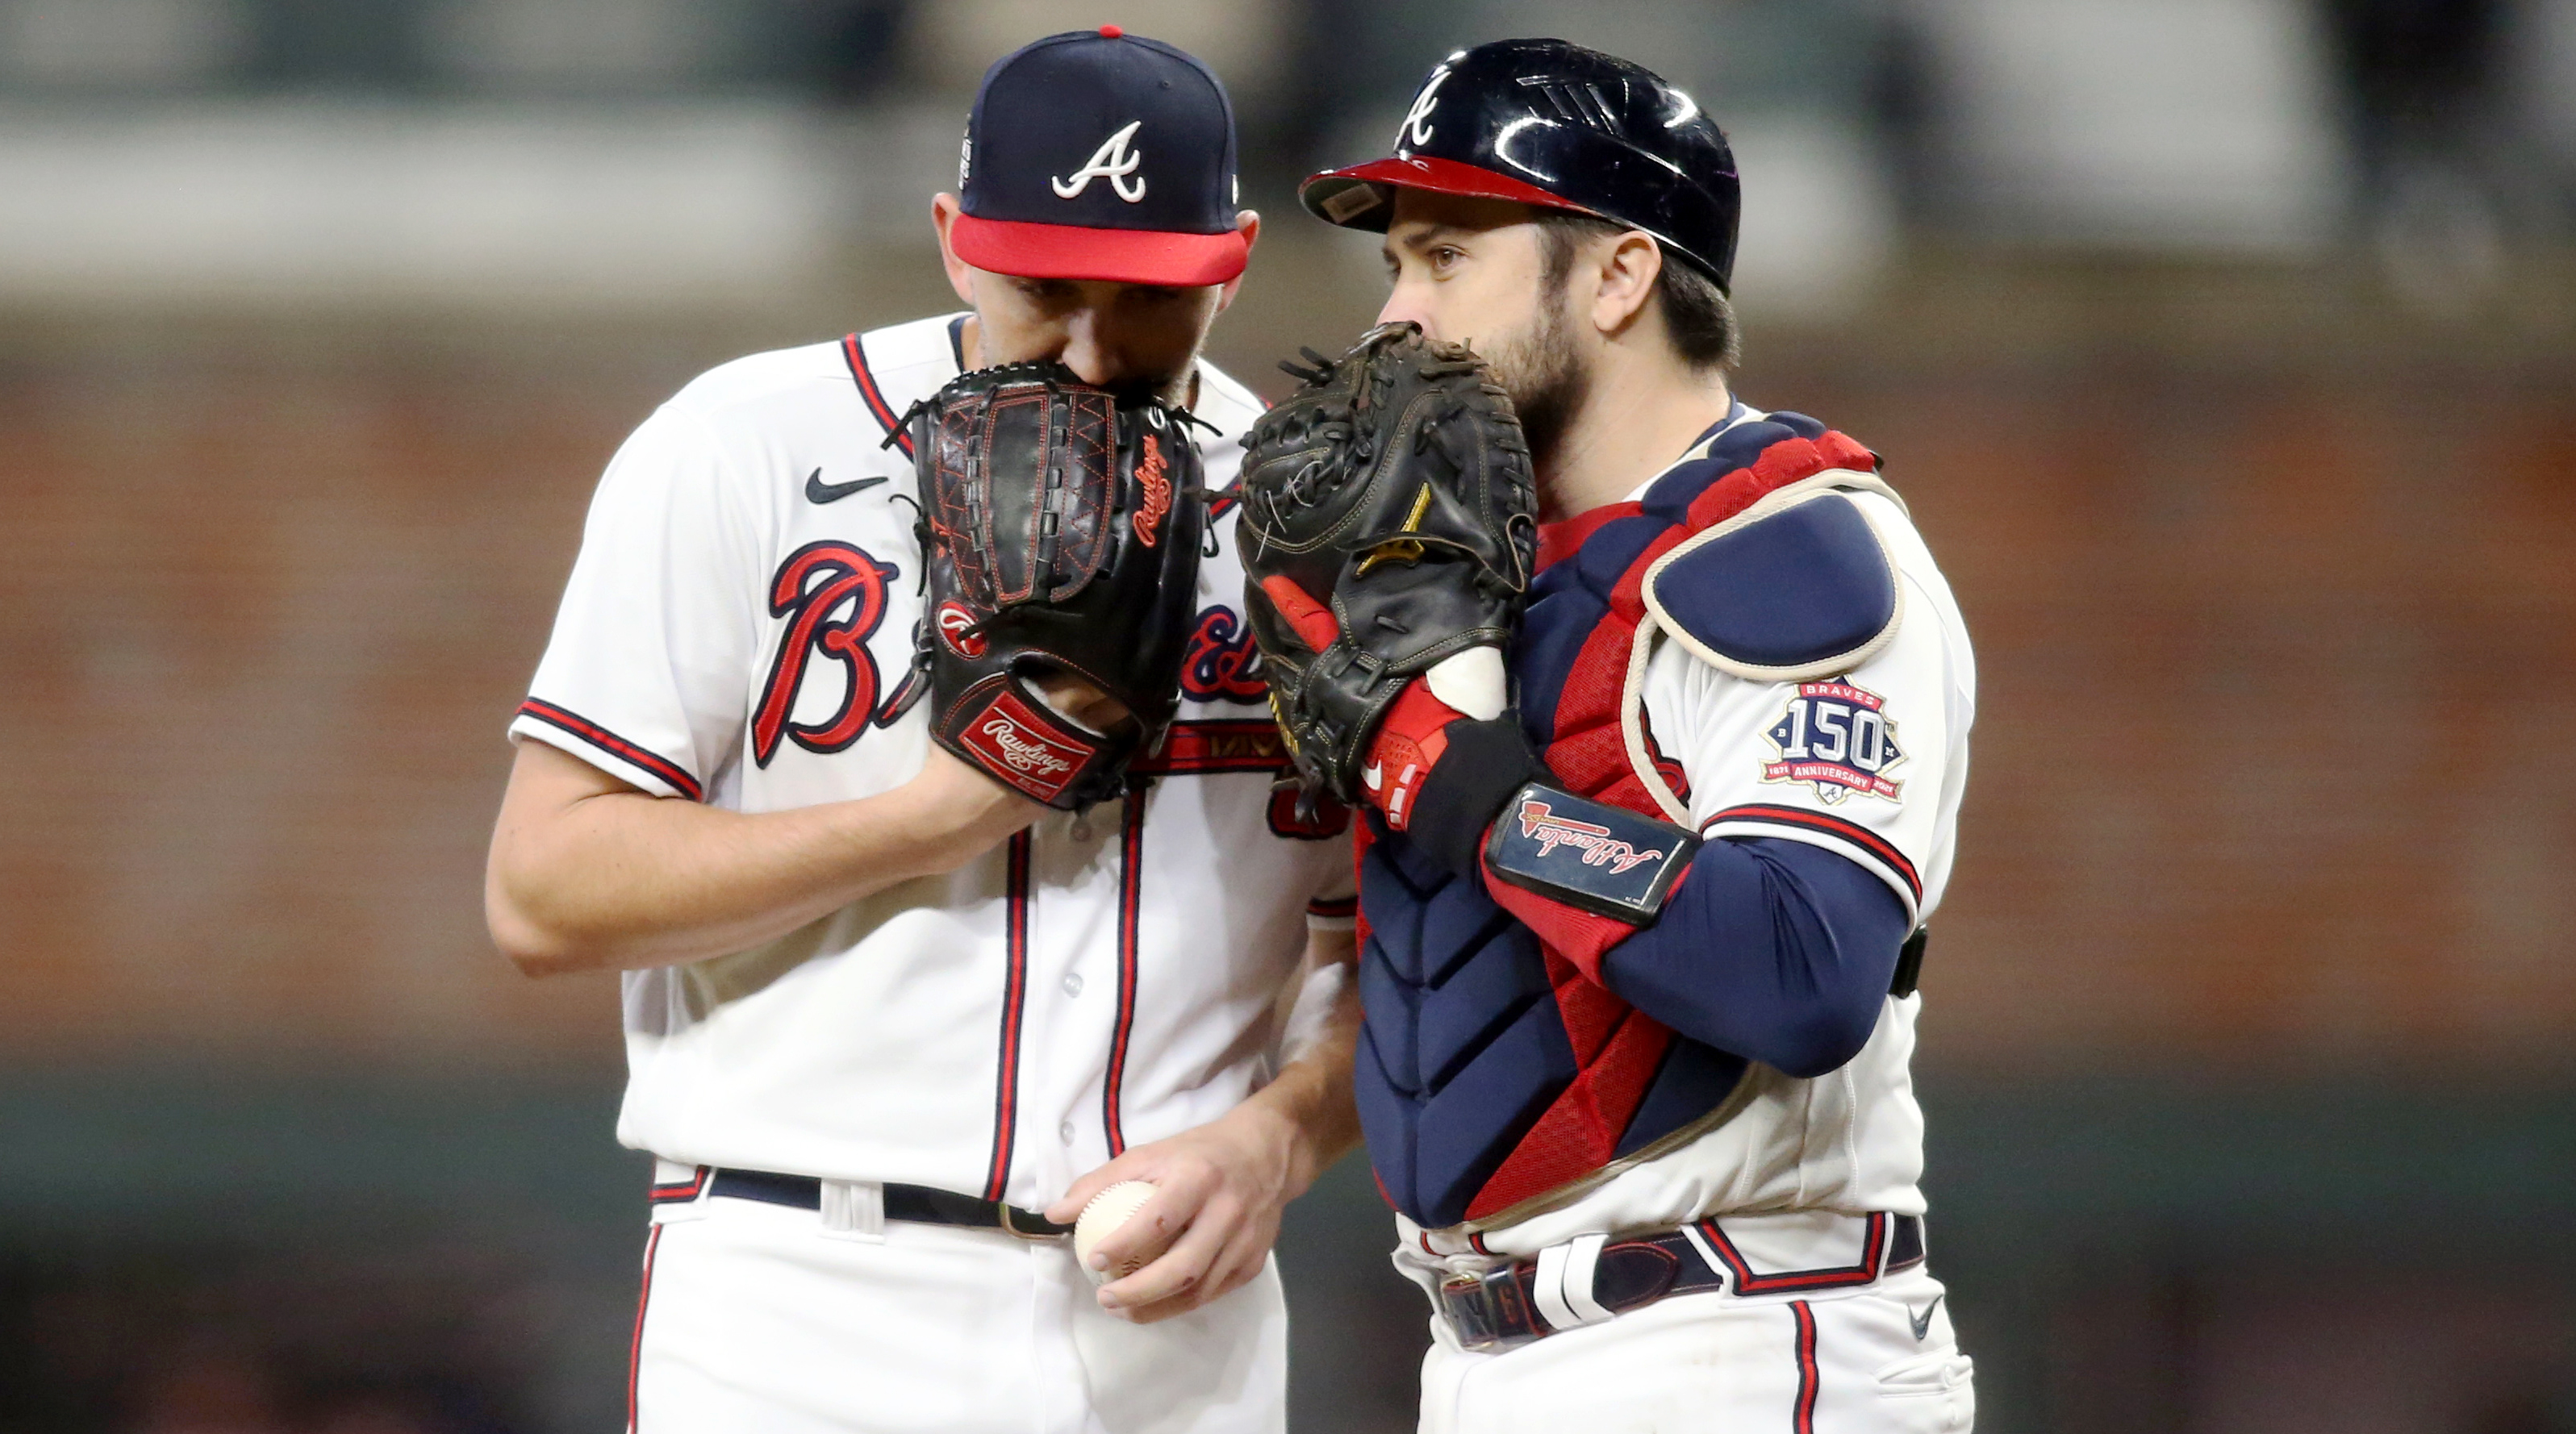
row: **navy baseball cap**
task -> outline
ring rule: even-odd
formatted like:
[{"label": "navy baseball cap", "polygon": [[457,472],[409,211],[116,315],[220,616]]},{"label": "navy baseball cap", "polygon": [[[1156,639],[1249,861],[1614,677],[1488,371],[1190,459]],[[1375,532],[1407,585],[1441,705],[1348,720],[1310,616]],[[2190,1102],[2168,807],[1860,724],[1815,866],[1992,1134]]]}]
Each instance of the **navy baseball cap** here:
[{"label": "navy baseball cap", "polygon": [[1229,282],[1245,268],[1249,246],[1235,227],[1237,147],[1233,114],[1223,85],[1202,62],[1171,45],[1127,34],[1111,25],[1039,39],[996,62],[986,73],[973,104],[960,161],[960,208],[949,237],[956,256],[979,268],[1018,276],[1197,286]]}]

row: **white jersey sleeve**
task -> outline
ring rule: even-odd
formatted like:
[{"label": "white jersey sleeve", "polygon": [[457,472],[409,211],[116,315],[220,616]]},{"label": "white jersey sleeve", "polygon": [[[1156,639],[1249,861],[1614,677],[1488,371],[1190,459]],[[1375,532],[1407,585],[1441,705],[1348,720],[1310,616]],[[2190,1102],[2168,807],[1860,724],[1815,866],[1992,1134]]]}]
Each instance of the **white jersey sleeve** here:
[{"label": "white jersey sleeve", "polygon": [[1708,838],[1771,836],[1816,844],[1848,857],[1885,880],[1917,923],[1935,906],[1948,874],[1950,839],[1966,774],[1966,736],[1973,712],[1973,666],[1955,603],[1899,502],[1877,492],[1848,494],[1873,523],[1898,571],[1904,615],[1892,642],[1849,672],[1817,682],[1760,682],[1721,672],[1676,643],[1666,641],[1649,661],[1644,696],[1650,739],[1686,776],[1692,823]]},{"label": "white jersey sleeve", "polygon": [[732,471],[705,420],[676,403],[665,405],[636,430],[615,456],[596,492],[551,639],[511,732],[560,748],[650,793],[702,801],[740,748],[748,698],[745,673],[757,667],[756,631],[741,597],[763,586],[765,541],[744,480]]}]

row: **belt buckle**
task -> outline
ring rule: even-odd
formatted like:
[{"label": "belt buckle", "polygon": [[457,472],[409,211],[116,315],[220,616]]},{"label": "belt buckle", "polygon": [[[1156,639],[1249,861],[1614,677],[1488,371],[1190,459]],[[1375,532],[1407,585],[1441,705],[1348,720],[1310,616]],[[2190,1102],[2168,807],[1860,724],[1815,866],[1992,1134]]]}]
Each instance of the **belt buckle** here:
[{"label": "belt buckle", "polygon": [[1069,1232],[1058,1230],[1054,1231],[1024,1230],[1015,1224],[1013,1217],[1016,1210],[1006,1201],[996,1201],[998,1224],[1009,1235],[1024,1242],[1035,1243],[1057,1242],[1066,1238]]},{"label": "belt buckle", "polygon": [[1507,1262],[1488,1272],[1450,1277],[1440,1285],[1439,1307],[1463,1349],[1480,1353],[1517,1347],[1541,1337],[1525,1317],[1519,1322],[1523,1332],[1512,1333],[1509,1312],[1521,1301],[1512,1263]]}]

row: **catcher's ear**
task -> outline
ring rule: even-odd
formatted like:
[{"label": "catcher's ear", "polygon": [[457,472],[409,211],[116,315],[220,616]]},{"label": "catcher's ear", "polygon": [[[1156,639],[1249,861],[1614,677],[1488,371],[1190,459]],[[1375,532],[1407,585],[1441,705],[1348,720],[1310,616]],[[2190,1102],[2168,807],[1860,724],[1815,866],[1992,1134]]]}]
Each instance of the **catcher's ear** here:
[{"label": "catcher's ear", "polygon": [[946,192],[935,194],[932,201],[932,218],[939,245],[943,267],[955,293],[971,308],[975,303],[971,267],[958,257],[951,242],[951,225],[961,211],[957,196]]},{"label": "catcher's ear", "polygon": [[1660,246],[1648,235],[1634,230],[1619,235],[1597,250],[1597,268],[1578,270],[1578,282],[1585,273],[1597,273],[1597,283],[1590,304],[1590,321],[1605,336],[1615,337],[1626,331],[1645,310],[1657,286],[1663,262]]},{"label": "catcher's ear", "polygon": [[[1255,210],[1245,209],[1238,212],[1235,228],[1244,238],[1247,252],[1256,244],[1261,225],[1260,217]],[[1242,273],[1221,286],[1217,310],[1220,314],[1233,302],[1242,282]]]}]

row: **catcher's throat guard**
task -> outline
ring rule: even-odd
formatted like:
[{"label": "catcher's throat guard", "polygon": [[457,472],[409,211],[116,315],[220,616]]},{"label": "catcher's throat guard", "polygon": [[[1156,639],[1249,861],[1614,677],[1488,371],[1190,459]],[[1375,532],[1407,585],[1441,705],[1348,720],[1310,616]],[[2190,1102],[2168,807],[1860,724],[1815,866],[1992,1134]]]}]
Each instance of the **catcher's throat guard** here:
[{"label": "catcher's throat guard", "polygon": [[[1193,614],[1207,513],[1198,451],[1187,434],[1188,412],[1156,401],[1123,403],[1055,362],[1006,365],[963,374],[908,414],[918,469],[926,602],[915,640],[916,689],[932,699],[931,732],[938,744],[1036,801],[1070,811],[1118,794],[1134,757],[1158,741],[1178,710],[1181,660]],[[1095,732],[1049,703],[1038,683],[1055,674],[1081,681],[1123,705],[1127,716]]]}]

